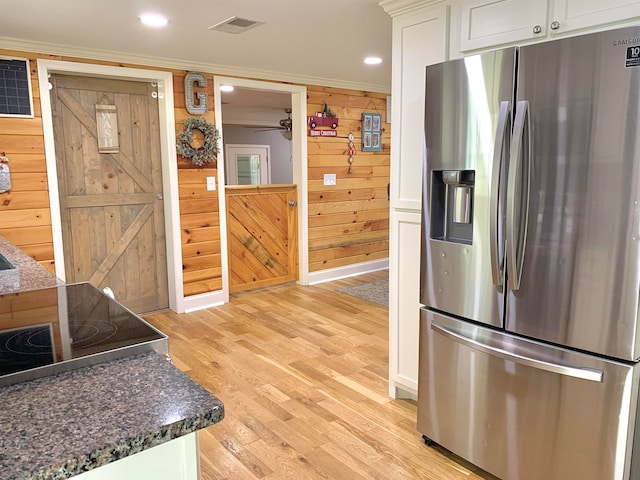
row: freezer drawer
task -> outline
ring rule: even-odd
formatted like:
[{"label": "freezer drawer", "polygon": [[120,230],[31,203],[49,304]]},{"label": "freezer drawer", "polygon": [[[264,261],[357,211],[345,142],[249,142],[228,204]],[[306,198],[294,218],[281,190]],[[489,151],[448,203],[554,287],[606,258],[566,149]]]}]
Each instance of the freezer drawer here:
[{"label": "freezer drawer", "polygon": [[632,451],[637,409],[639,367],[574,352],[515,337],[423,309],[421,315],[418,426],[419,431],[439,444],[504,480],[598,480],[639,478],[631,474]]}]

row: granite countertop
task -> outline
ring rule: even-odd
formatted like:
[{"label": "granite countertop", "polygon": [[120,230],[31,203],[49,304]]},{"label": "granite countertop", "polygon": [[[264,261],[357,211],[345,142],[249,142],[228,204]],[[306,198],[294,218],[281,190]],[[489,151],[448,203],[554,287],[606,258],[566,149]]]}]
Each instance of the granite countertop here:
[{"label": "granite countertop", "polygon": [[173,365],[168,356],[154,353],[126,358],[14,385],[0,389],[0,475],[3,480],[52,480],[65,479],[120,459],[221,421],[224,416],[224,407],[221,401],[198,385]]},{"label": "granite countertop", "polygon": [[0,252],[9,262],[18,267],[19,279],[19,285],[7,284],[7,283],[0,285],[0,293],[12,293],[22,291],[46,288],[64,284],[64,282],[46,269],[2,236],[0,236]]}]

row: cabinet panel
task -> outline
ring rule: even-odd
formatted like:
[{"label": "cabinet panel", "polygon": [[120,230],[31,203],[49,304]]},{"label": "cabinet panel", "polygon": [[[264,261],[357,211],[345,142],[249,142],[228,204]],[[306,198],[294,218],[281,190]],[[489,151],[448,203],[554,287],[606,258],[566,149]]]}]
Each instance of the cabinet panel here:
[{"label": "cabinet panel", "polygon": [[618,22],[631,22],[635,19],[640,18],[640,1],[636,0],[554,0],[553,15],[551,20],[558,22],[558,28],[550,30],[551,34],[561,34],[574,30],[583,29],[599,25]]},{"label": "cabinet panel", "polygon": [[108,464],[73,477],[76,480],[200,480],[198,440],[197,431],[186,435]]},{"label": "cabinet panel", "polygon": [[465,51],[527,40],[546,35],[547,27],[546,23],[548,0],[500,0],[496,1],[478,0],[463,0],[461,9],[460,50]]},{"label": "cabinet panel", "polygon": [[389,325],[390,331],[390,374],[392,390],[396,387],[404,387],[415,392],[417,388],[418,368],[418,347],[420,314],[419,309],[420,256],[421,214],[400,212],[392,214],[391,222],[390,295]]},{"label": "cabinet panel", "polygon": [[391,204],[392,208],[399,208],[419,210],[421,194],[421,171],[423,155],[423,144],[425,69],[426,65],[445,61],[447,54],[448,24],[448,7],[439,7],[395,17],[393,23],[393,53],[394,69],[392,81],[392,122],[394,126],[392,130]]}]

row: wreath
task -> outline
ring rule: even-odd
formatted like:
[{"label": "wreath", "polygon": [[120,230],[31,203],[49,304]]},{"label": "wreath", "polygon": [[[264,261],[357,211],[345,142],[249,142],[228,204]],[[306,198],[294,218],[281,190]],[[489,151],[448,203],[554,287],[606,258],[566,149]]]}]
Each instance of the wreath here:
[{"label": "wreath", "polygon": [[[183,127],[177,135],[177,143],[176,147],[178,152],[182,157],[191,158],[194,165],[202,167],[209,163],[215,164],[219,150],[219,145],[220,135],[215,126],[209,123],[203,117],[192,117],[185,120]],[[204,142],[202,146],[196,149],[192,146],[194,129],[202,132],[204,136]]]}]

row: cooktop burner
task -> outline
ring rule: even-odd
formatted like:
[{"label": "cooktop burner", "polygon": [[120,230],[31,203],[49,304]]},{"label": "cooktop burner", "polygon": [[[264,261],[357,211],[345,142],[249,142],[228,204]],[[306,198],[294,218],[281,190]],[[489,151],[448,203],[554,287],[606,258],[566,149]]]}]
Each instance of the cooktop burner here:
[{"label": "cooktop burner", "polygon": [[20,371],[53,363],[53,346],[51,340],[51,327],[48,325],[42,325],[3,331],[0,331],[0,375],[5,375]]},{"label": "cooktop burner", "polygon": [[120,304],[89,283],[77,283],[39,290],[0,295],[0,386],[125,356],[150,351],[167,353],[167,337]]},{"label": "cooktop burner", "polygon": [[107,341],[117,333],[118,326],[112,322],[99,320],[90,325],[77,325],[75,331],[75,336],[72,340],[73,346],[77,348],[89,347],[102,344]]}]

